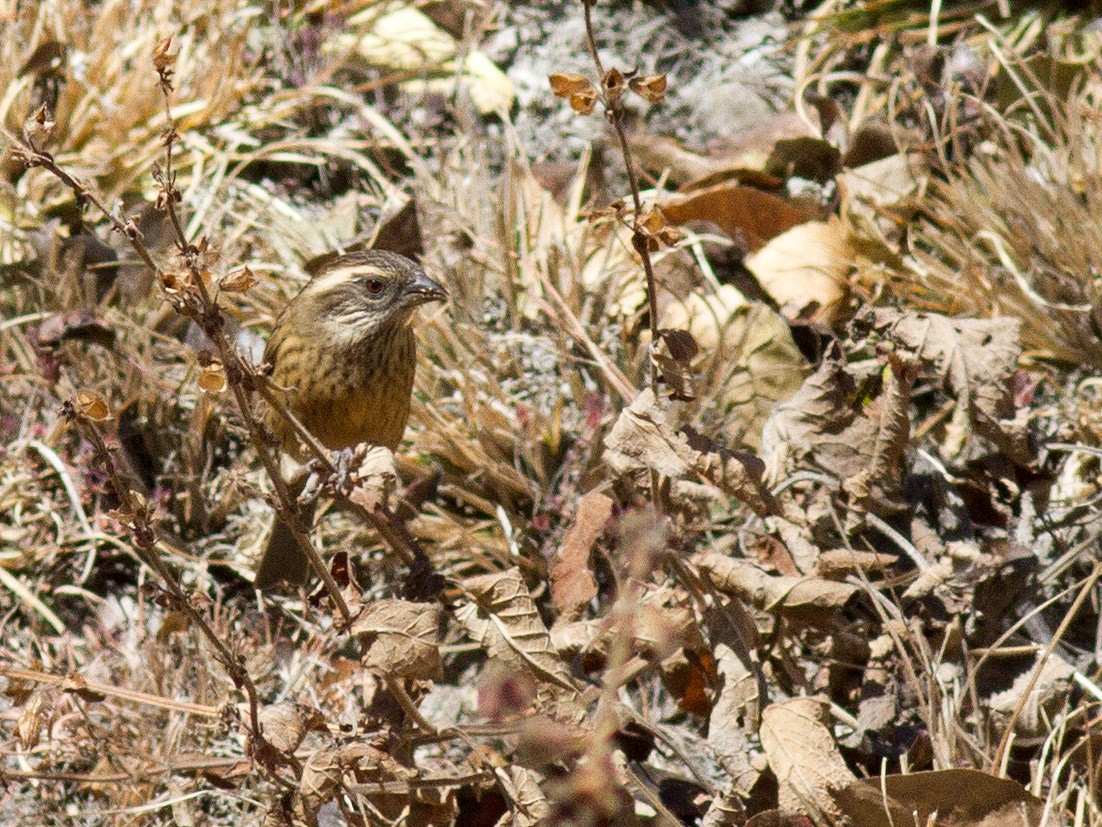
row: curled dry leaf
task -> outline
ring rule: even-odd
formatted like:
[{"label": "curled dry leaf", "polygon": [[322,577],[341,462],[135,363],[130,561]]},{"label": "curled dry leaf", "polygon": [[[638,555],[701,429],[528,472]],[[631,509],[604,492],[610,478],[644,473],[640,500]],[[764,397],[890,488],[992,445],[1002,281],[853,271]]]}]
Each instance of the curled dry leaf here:
[{"label": "curled dry leaf", "polygon": [[309,730],[323,727],[322,715],[308,705],[291,702],[285,702],[264,707],[260,712],[259,717],[265,739],[276,749],[285,753],[292,753],[299,747]]},{"label": "curled dry leaf", "polygon": [[625,77],[621,71],[614,67],[606,72],[601,81],[610,102],[615,103],[621,99],[627,88]]},{"label": "curled dry leaf", "polygon": [[652,389],[647,388],[640,393],[627,409],[622,411],[607,438],[605,460],[614,471],[621,474],[642,470],[654,470],[666,477],[680,478],[690,473],[696,454],[684,437],[674,433],[658,405]]},{"label": "curled dry leaf", "polygon": [[864,509],[889,499],[898,501],[902,497],[899,487],[910,434],[910,405],[911,393],[917,374],[917,362],[897,352],[889,357],[889,371],[884,390],[875,403],[879,410],[878,422],[867,466],[854,476],[843,481],[843,488],[851,496],[854,506]]},{"label": "curled dry leaf", "polygon": [[1021,710],[1015,722],[1015,732],[1021,737],[1028,738],[1045,737],[1049,731],[1050,723],[1065,704],[1072,686],[1074,667],[1056,653],[1051,653],[1042,665],[1035,664],[1017,677],[1010,688],[990,696],[989,705],[994,718],[1007,724],[1016,710]]},{"label": "curled dry leaf", "polygon": [[433,603],[415,603],[393,599],[384,599],[367,604],[352,626],[352,632],[364,639],[366,647],[361,657],[363,665],[368,669],[395,677],[430,680],[440,678],[442,666],[438,644],[440,605]]},{"label": "curled dry leaf", "polygon": [[549,75],[549,80],[553,93],[557,97],[567,99],[574,110],[580,114],[587,115],[593,111],[598,97],[597,91],[586,76],[578,74],[570,74],[557,73]]},{"label": "curled dry leaf", "polygon": [[909,436],[909,396],[914,377],[914,369],[905,360],[883,377],[881,393],[869,401],[857,393],[857,380],[841,357],[836,354],[824,359],[819,368],[790,400],[777,405],[763,430],[762,454],[767,466],[766,479],[775,484],[798,469],[809,468],[827,472],[842,481],[854,480],[847,491],[862,510],[887,516],[897,513],[905,506],[900,493],[905,449]]},{"label": "curled dry leaf", "polygon": [[808,374],[806,361],[793,341],[790,328],[776,312],[762,303],[748,301],[733,285],[723,285],[713,293],[694,293],[667,306],[661,321],[663,327],[688,330],[700,348],[702,354],[693,359],[692,366],[696,377],[694,385],[699,396],[713,404],[730,420],[730,433],[752,448],[759,446],[762,427],[775,404],[790,397],[797,391]]},{"label": "curled dry leaf", "polygon": [[503,816],[495,827],[534,827],[543,822],[550,814],[550,806],[540,786],[540,777],[531,770],[520,766],[512,765],[494,770],[502,791],[508,799],[512,812]]},{"label": "curled dry leaf", "polygon": [[660,205],[668,221],[677,226],[696,221],[704,221],[717,225],[733,241],[749,251],[760,249],[767,241],[814,217],[776,196],[747,186],[727,183],[698,191],[688,196],[672,199]]},{"label": "curled dry leaf", "polygon": [[793,227],[770,240],[766,245],[746,258],[745,265],[791,320],[802,316],[814,305],[813,320],[835,323],[846,310],[849,291],[848,275],[852,269],[854,253],[847,239],[845,227],[834,217],[826,221],[809,221]]},{"label": "curled dry leaf", "polygon": [[462,584],[472,601],[455,612],[456,619],[491,658],[500,660],[514,668],[528,670],[540,681],[541,700],[548,699],[544,711],[551,715],[553,706],[558,716],[576,717],[579,711],[574,705],[578,693],[569,671],[560,659],[519,570],[513,569],[466,579]]},{"label": "curled dry leaf", "polygon": [[557,97],[565,99],[579,92],[593,89],[593,85],[585,75],[564,73],[553,73],[548,77],[553,94]]},{"label": "curled dry leaf", "polygon": [[606,439],[605,460],[614,471],[624,474],[651,469],[667,477],[705,482],[747,504],[761,516],[780,515],[780,507],[763,481],[765,465],[753,454],[716,449],[696,434],[677,434],[670,428],[657,404],[652,390],[648,388],[641,392],[627,409],[623,410]]},{"label": "curled dry leaf", "polygon": [[665,74],[660,75],[642,76],[631,77],[628,84],[630,89],[649,103],[656,104],[663,100],[667,86],[667,78]]},{"label": "curled dry leaf", "polygon": [[111,414],[107,404],[98,394],[86,391],[77,391],[77,411],[80,416],[95,422],[102,422],[110,419]]},{"label": "curled dry leaf", "polygon": [[256,285],[258,281],[255,275],[248,266],[246,266],[223,277],[220,283],[221,290],[233,293],[241,293],[246,292]]},{"label": "curled dry leaf", "polygon": [[847,576],[859,572],[869,573],[884,570],[898,563],[898,556],[891,554],[845,549],[826,550],[819,554],[816,561],[816,573],[821,577],[828,579],[842,579]]},{"label": "curled dry leaf", "polygon": [[899,254],[907,222],[917,208],[928,179],[928,166],[918,154],[898,153],[846,171],[837,177],[840,194],[842,220],[862,238],[875,240],[891,253]]},{"label": "curled dry leaf", "polygon": [[867,827],[897,827],[902,824],[935,824],[947,827],[1035,827],[1043,822],[1044,803],[1032,795],[1017,782],[972,769],[945,770],[860,779],[831,793],[838,808],[852,823]]},{"label": "curled dry leaf", "polygon": [[397,473],[395,468],[393,452],[383,446],[372,446],[366,453],[355,472],[353,489],[349,495],[349,500],[371,511],[386,503],[397,479]]},{"label": "curled dry leaf", "polygon": [[153,64],[157,71],[162,73],[171,67],[175,62],[177,55],[170,52],[172,40],[171,34],[158,43],[153,52],[152,59]]},{"label": "curled dry leaf", "polygon": [[777,612],[793,622],[819,626],[828,624],[836,612],[846,604],[858,591],[857,587],[844,583],[813,577],[772,576],[747,561],[734,559],[717,553],[706,553],[696,563],[718,590],[740,597],[761,611]]},{"label": "curled dry leaf", "polygon": [[758,682],[749,665],[727,644],[719,643],[715,648],[719,693],[709,715],[707,741],[719,762],[731,779],[731,791],[748,795],[760,775],[760,770],[750,762],[750,750],[752,729],[758,718],[760,701]]},{"label": "curled dry leaf", "polygon": [[694,387],[692,361],[701,351],[689,331],[665,328],[658,331],[661,345],[666,350],[656,349],[652,354],[660,369],[662,381],[671,387],[671,398],[681,401],[693,401],[696,397]]},{"label": "curled dry leaf", "polygon": [[762,747],[777,778],[779,789],[779,810],[785,814],[803,814],[825,817],[829,823],[839,823],[843,812],[831,797],[831,792],[847,787],[856,779],[847,767],[825,723],[828,715],[826,702],[813,698],[796,698],[771,705],[763,711],[760,733]]},{"label": "curled dry leaf", "polygon": [[1011,318],[981,319],[953,319],[934,313],[903,312],[888,308],[866,307],[854,319],[854,334],[874,335],[914,354],[917,360],[937,373],[947,394],[956,401],[953,425],[945,450],[951,455],[959,454],[969,433],[973,432],[991,441],[1016,464],[1029,467],[1035,461],[1029,445],[1025,410],[1016,410],[1013,397],[1013,378],[1021,351],[1020,340],[1021,321]]},{"label": "curled dry leaf", "polygon": [[207,393],[220,393],[226,389],[227,385],[227,380],[223,364],[219,359],[212,359],[209,363],[204,366],[199,376],[198,383],[200,389]]},{"label": "curled dry leaf", "polygon": [[560,614],[560,620],[569,621],[579,619],[585,607],[597,594],[597,584],[592,572],[590,557],[593,547],[611,516],[613,500],[599,491],[591,491],[581,498],[576,517],[550,567],[550,584],[552,600]]}]

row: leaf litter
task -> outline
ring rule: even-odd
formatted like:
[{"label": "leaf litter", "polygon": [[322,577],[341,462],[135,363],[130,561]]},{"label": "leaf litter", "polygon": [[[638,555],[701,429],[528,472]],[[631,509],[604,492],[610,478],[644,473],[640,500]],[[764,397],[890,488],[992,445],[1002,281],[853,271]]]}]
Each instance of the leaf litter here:
[{"label": "leaf litter", "polygon": [[[195,227],[221,242],[200,245],[228,321],[261,331],[329,248],[368,242],[423,253],[456,297],[446,313],[424,320],[414,425],[405,451],[368,454],[349,498],[370,512],[394,501],[442,581],[439,602],[407,599],[404,568],[348,513],[325,513],[313,535],[333,556],[352,619],[344,628],[324,596],[259,603],[245,592],[269,485],[228,398],[240,379],[142,280],[122,279],[125,256],[81,263],[57,254],[71,233],[110,236],[91,214],[63,228],[39,208],[72,198],[40,169],[10,175],[1,327],[0,496],[3,600],[12,631],[0,664],[8,706],[6,778],[14,809],[165,809],[176,823],[653,824],[1025,824],[1098,822],[1092,776],[1098,696],[1096,569],[1099,426],[1084,395],[1092,345],[1090,249],[1060,230],[1074,256],[1060,260],[1037,215],[1011,209],[1016,186],[1062,184],[1082,197],[1060,214],[1093,204],[1093,179],[1061,179],[1034,121],[1019,144],[1005,139],[1013,112],[975,109],[975,94],[918,71],[914,54],[898,53],[899,85],[840,99],[811,95],[755,133],[734,135],[725,153],[693,153],[667,135],[631,134],[644,167],[660,167],[634,242],[629,201],[609,206],[588,174],[615,166],[591,153],[562,193],[552,193],[530,167],[531,150],[506,130],[515,84],[476,43],[456,38],[440,9],[362,8],[320,49],[335,20],[291,12],[297,53],[267,67],[231,35],[234,3],[213,10],[237,66],[221,67],[192,29],[156,54],[178,80],[186,147],[177,168]],[[7,37],[15,97],[47,96],[68,51],[91,56],[142,105],[96,122],[68,82],[53,115],[33,105],[25,137],[51,146],[104,196],[139,206],[160,144],[157,98],[75,23],[69,45]],[[546,71],[572,119],[633,95],[650,106],[679,95],[675,75]],[[250,704],[237,674],[211,655],[188,613],[137,562],[149,513],[163,553],[259,694]],[[949,146],[895,97],[903,90],[930,100],[916,111],[968,116]],[[1004,76],[1031,42],[1029,31],[993,35],[979,30]],[[1052,144],[1093,141],[1074,109],[1093,93],[1087,82]],[[159,282],[172,302],[194,290],[186,267],[170,265]],[[132,488],[122,509],[101,454],[117,456]],[[103,163],[106,135],[128,133],[137,145],[117,164]],[[375,105],[341,94],[344,81],[392,90]],[[974,284],[1011,287],[937,292],[963,264]],[[653,253],[659,300],[651,305],[640,246]],[[448,124],[438,101],[449,94],[474,106]],[[236,71],[237,101],[210,85],[216,74]],[[902,121],[894,131],[866,116],[878,104]],[[662,166],[685,188],[678,196],[661,191]],[[481,7],[455,3],[473,26]],[[75,420],[102,429],[101,448]],[[974,215],[967,198],[990,195]]]}]

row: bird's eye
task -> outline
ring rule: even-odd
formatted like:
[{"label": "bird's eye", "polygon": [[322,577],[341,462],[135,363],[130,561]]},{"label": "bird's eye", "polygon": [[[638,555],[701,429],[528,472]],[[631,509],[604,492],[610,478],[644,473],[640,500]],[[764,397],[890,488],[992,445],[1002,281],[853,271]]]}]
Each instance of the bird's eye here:
[{"label": "bird's eye", "polygon": [[366,282],[365,286],[368,293],[373,296],[378,296],[383,292],[385,284],[381,279],[370,279]]}]

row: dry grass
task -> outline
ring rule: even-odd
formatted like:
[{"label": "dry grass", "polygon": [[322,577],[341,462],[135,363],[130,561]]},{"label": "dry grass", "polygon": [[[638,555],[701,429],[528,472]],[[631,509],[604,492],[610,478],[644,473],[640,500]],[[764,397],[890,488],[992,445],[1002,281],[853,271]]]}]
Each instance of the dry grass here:
[{"label": "dry grass", "polygon": [[[1024,779],[1048,809],[1046,824],[1099,823],[1093,750],[1099,664],[1077,661],[1078,685],[1042,714],[1035,742],[1011,743],[991,704],[1052,640],[1090,658],[1098,606],[1072,603],[1095,592],[1090,552],[1099,535],[1086,460],[1045,494],[1028,490],[1045,467],[1013,468],[985,443],[948,458],[947,392],[929,363],[905,413],[917,433],[899,463],[914,496],[912,519],[872,530],[827,466],[803,467],[774,482],[780,507],[747,508],[751,488],[767,502],[757,465],[725,449],[758,448],[763,423],[811,372],[779,315],[719,284],[694,240],[654,254],[661,323],[690,328],[706,347],[695,365],[697,400],[666,406],[658,431],[687,456],[674,430],[687,424],[714,442],[699,455],[752,479],[727,480],[701,466],[656,491],[651,476],[611,471],[609,444],[649,375],[647,287],[625,223],[591,217],[585,155],[559,200],[542,186],[506,114],[494,122],[502,140],[462,117],[445,129],[414,131],[409,110],[436,104],[378,79],[388,73],[317,45],[368,2],[287,10],[224,0],[191,10],[175,2],[107,2],[85,8],[54,2],[0,16],[0,122],[15,136],[42,102],[56,124],[41,146],[124,218],[135,214],[159,268],[185,272],[155,200],[154,163],[163,163],[166,111],[148,55],[171,32],[177,84],[170,111],[181,136],[173,157],[187,238],[210,240],[211,284],[246,265],[261,279],[253,290],[218,296],[237,347],[252,349],[319,253],[367,240],[407,198],[417,203],[426,266],[449,285],[450,305],[423,320],[414,415],[399,465],[417,514],[409,525],[449,584],[441,678],[433,683],[360,667],[367,643],[340,630],[327,602],[258,598],[247,585],[269,511],[270,485],[231,394],[204,394],[197,381],[212,348],[197,325],[175,314],[130,249],[45,169],[21,171],[6,140],[0,175],[0,585],[6,701],[0,713],[8,812],[45,823],[278,824],[303,777],[316,784],[328,818],[421,825],[497,814],[527,826],[543,806],[554,823],[600,824],[630,818],[672,824],[671,804],[640,776],[666,770],[710,801],[728,795],[745,816],[777,804],[777,761],[766,770],[756,721],[768,703],[822,692],[834,705],[829,741],[845,741],[850,768],[876,775],[862,737],[868,699],[891,696],[896,714],[879,731],[921,729],[920,747],[890,756],[892,771],[975,767]],[[959,162],[937,134],[943,176],[909,227],[908,246],[867,294],[952,316],[1021,318],[1026,362],[1097,366],[1101,194],[1096,86],[1084,83],[1057,122],[1030,121],[992,103],[986,143]],[[145,558],[86,430],[61,408],[83,390],[108,400],[120,472],[154,510],[163,556],[201,617],[252,678],[275,759],[258,746],[245,693]],[[699,556],[712,551],[853,594],[814,620],[705,578]],[[328,513],[313,534],[326,553],[349,550],[366,571],[367,596],[348,590],[353,605],[370,607],[400,591],[402,571],[383,543],[354,517]],[[868,343],[842,338],[853,381],[841,405],[859,419],[880,415],[900,368]],[[593,597],[563,609],[560,555],[578,545],[580,505],[594,490],[612,497],[610,524],[591,529]],[[1033,543],[1035,598],[981,612],[975,600],[1013,573],[1011,547]],[[890,573],[853,566],[837,582],[798,567],[801,552],[889,552],[904,561]],[[580,758],[568,743],[576,731],[507,715],[501,733],[486,704],[516,696],[582,726]],[[891,89],[872,80],[858,91],[855,112],[904,112],[909,80]],[[44,349],[40,324],[79,310],[98,326]],[[629,718],[659,746],[646,762],[621,761]],[[60,82],[25,61],[53,41],[68,47]],[[91,236],[119,254],[116,278],[86,267]],[[529,645],[519,662],[479,623],[489,618]],[[478,590],[516,566],[514,602]],[[826,53],[805,75],[830,76],[842,59]],[[341,789],[326,787],[328,761],[346,771]],[[405,784],[415,793],[379,793],[372,781]],[[669,519],[639,516],[657,501]]]}]

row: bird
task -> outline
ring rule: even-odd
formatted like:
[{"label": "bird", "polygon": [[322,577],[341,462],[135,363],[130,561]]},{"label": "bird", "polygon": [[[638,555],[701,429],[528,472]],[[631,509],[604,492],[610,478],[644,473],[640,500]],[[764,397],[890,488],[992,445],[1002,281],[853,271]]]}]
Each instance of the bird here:
[{"label": "bird", "polygon": [[[394,451],[402,440],[409,415],[416,364],[416,339],[411,325],[418,306],[447,299],[449,293],[414,261],[396,253],[380,250],[363,250],[335,256],[294,297],[276,319],[263,356],[272,392],[324,447],[335,452],[368,442]],[[310,566],[288,525],[277,518],[273,522],[252,586],[267,591],[284,582],[292,587],[306,583]],[[286,456],[299,463],[308,457],[291,422],[271,405],[265,420]],[[300,493],[307,477],[301,473],[288,484],[295,497]]]}]

